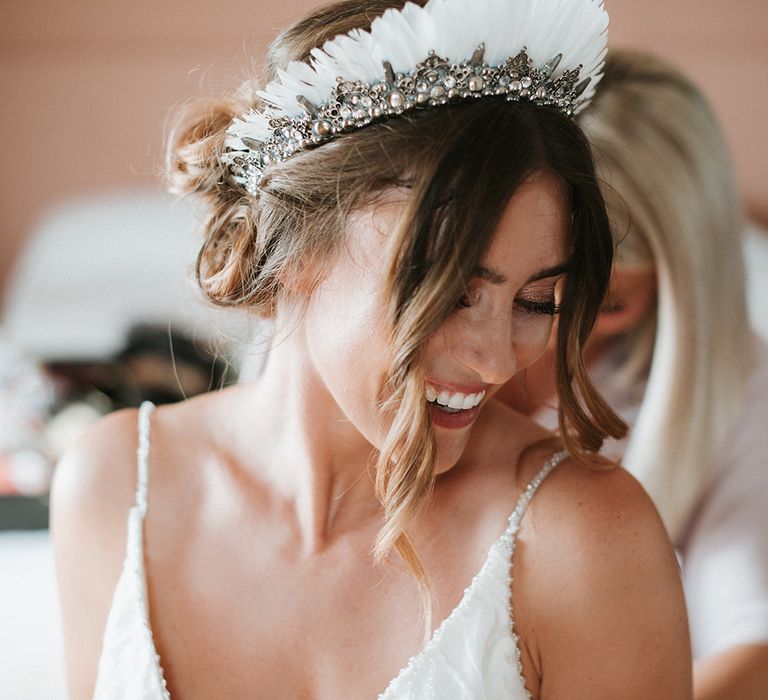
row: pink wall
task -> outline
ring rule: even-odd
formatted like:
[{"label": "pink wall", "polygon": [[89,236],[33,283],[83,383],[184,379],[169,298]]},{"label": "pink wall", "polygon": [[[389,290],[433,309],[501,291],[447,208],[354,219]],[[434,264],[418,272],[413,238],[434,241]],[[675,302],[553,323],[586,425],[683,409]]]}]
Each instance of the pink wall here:
[{"label": "pink wall", "polygon": [[[257,1],[223,0],[213,3],[192,3],[179,0],[126,2],[79,0],[63,4],[44,0],[5,7],[0,33],[0,73],[2,160],[0,175],[0,290],[4,283],[13,260],[35,220],[53,203],[72,195],[105,188],[140,186],[155,182],[161,155],[163,123],[170,106],[199,93],[213,94],[238,83],[250,61],[282,25],[318,3],[306,0]],[[763,0],[642,0],[605,0],[612,17],[611,44],[645,46],[675,61],[698,81],[713,102],[728,135],[745,201],[754,216],[768,224],[768,139],[764,138],[768,103],[768,3]]]}]

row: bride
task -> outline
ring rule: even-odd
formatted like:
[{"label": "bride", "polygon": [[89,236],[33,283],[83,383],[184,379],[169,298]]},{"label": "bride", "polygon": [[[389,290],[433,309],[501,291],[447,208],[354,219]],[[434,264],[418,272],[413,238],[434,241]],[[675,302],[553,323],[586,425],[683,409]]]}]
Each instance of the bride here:
[{"label": "bride", "polygon": [[[607,17],[595,0],[434,0],[418,3],[372,0],[337,3],[314,12],[285,31],[268,54],[271,83],[259,94],[248,84],[235,97],[191,109],[172,139],[169,174],[174,190],[204,197],[210,210],[196,272],[201,289],[214,303],[246,307],[275,325],[268,362],[259,379],[175,405],[115,413],[96,426],[58,466],[53,496],[53,527],[72,698],[565,698],[688,698],[691,694],[690,650],[678,568],[658,515],[637,482],[597,454],[604,438],[623,436],[624,425],[591,386],[580,355],[609,281],[612,253],[611,235],[588,146],[572,115],[586,107],[601,72]],[[545,351],[557,315],[559,437],[494,400],[495,392]]]}]

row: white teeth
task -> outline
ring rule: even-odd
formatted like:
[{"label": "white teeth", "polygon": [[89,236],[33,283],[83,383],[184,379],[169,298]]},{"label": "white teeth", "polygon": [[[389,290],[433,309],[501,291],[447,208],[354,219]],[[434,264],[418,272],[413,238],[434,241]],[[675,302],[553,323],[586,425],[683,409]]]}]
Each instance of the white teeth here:
[{"label": "white teeth", "polygon": [[463,394],[458,392],[451,394],[446,389],[438,393],[434,386],[428,385],[425,392],[426,399],[430,402],[435,402],[443,406],[458,410],[467,410],[473,408],[479,404],[485,396],[485,391],[473,394]]},{"label": "white teeth", "polygon": [[448,402],[448,407],[455,409],[462,409],[464,404],[465,395],[458,393],[451,395]]}]

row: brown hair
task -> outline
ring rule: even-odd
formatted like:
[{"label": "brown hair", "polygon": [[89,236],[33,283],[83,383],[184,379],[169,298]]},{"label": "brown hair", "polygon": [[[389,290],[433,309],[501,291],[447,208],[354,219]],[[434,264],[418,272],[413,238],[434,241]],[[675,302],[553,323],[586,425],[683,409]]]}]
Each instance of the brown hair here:
[{"label": "brown hair", "polygon": [[[202,291],[217,304],[247,306],[266,316],[274,313],[276,299],[285,292],[279,281],[288,266],[314,270],[320,279],[324,265],[342,240],[349,214],[372,203],[385,188],[406,185],[410,190],[409,201],[389,244],[390,317],[394,360],[389,379],[390,398],[382,408],[391,415],[391,426],[377,462],[376,485],[386,520],[374,548],[378,560],[395,547],[417,577],[427,602],[430,587],[420,560],[406,534],[406,528],[432,491],[436,451],[418,367],[419,349],[457,305],[484,254],[510,197],[533,172],[548,171],[561,180],[571,215],[568,245],[571,269],[566,278],[558,327],[557,369],[561,430],[566,447],[576,458],[599,449],[605,436],[622,437],[626,427],[598,395],[589,380],[580,354],[607,287],[612,258],[611,235],[588,144],[577,124],[554,109],[490,98],[411,113],[361,129],[269,168],[255,200],[230,181],[220,159],[226,130],[233,116],[257,104],[241,98],[254,93],[251,85],[231,101],[209,104],[187,116],[172,136],[167,173],[174,191],[201,193],[211,205],[206,241],[198,257],[197,274]],[[338,34],[358,27],[365,28],[387,9],[405,4],[390,0],[344,1],[318,10],[285,31],[269,49],[268,76],[290,60],[307,59],[310,50]]]}]

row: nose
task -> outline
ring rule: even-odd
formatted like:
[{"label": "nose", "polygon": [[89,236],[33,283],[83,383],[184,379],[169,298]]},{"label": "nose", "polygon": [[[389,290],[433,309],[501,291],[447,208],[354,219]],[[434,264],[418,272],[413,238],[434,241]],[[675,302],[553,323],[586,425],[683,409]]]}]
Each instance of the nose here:
[{"label": "nose", "polygon": [[472,329],[456,342],[453,349],[454,354],[459,361],[476,375],[481,382],[494,385],[504,384],[516,374],[519,368],[515,341],[511,326],[508,322],[496,318],[487,320],[480,324],[474,325]]}]

